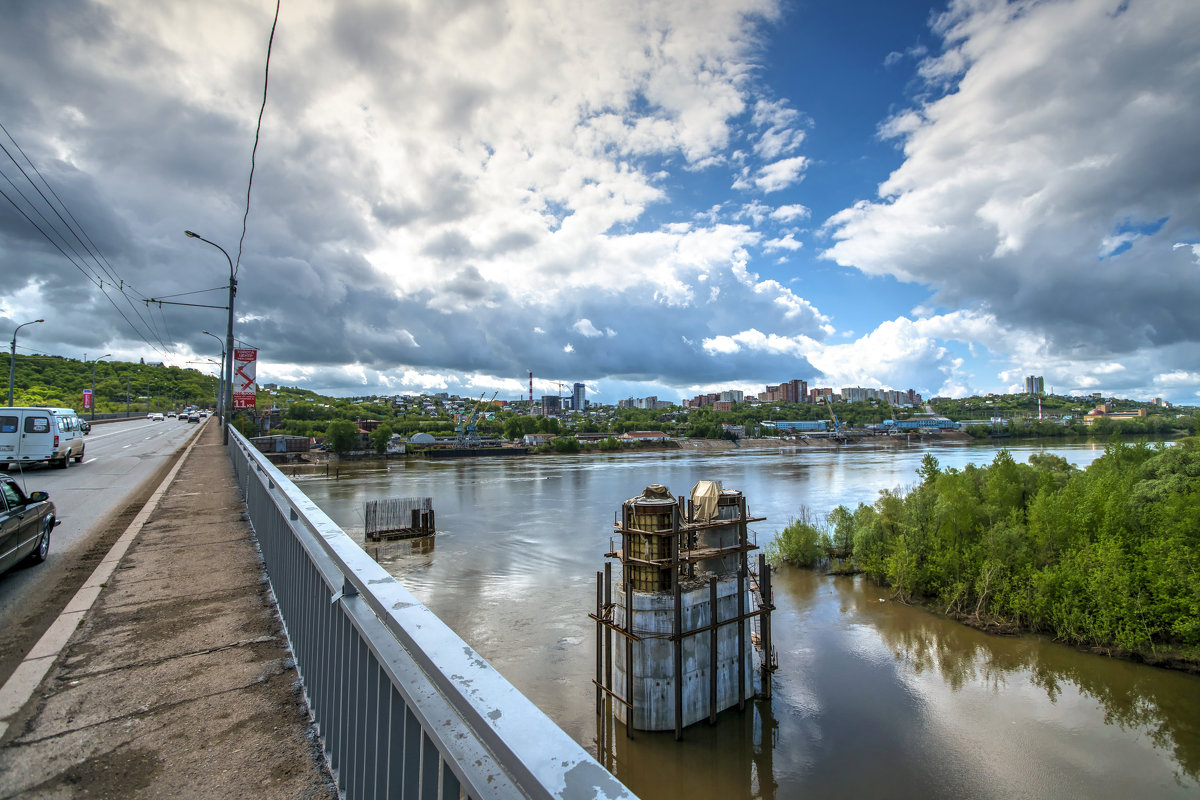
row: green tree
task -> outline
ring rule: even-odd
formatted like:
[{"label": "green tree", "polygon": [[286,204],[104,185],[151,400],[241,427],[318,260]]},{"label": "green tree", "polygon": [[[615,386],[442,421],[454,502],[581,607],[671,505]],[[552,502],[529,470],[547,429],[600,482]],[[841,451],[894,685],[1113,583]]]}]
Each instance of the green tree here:
[{"label": "green tree", "polygon": [[339,454],[344,454],[354,447],[358,439],[358,430],[355,424],[347,420],[337,420],[330,423],[326,430],[326,441],[333,450]]},{"label": "green tree", "polygon": [[384,453],[393,434],[393,431],[390,425],[383,424],[374,429],[369,436],[372,447],[376,453],[380,454]]}]

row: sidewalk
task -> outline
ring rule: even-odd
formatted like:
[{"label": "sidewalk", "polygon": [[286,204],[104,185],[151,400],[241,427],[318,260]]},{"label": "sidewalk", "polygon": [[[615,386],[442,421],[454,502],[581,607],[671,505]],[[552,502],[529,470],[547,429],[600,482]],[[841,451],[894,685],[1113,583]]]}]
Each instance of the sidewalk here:
[{"label": "sidewalk", "polygon": [[334,798],[338,796],[312,737],[291,662],[221,440],[219,422],[207,422],[160,499],[105,582],[46,677],[0,739],[0,798],[201,798],[205,797]]}]

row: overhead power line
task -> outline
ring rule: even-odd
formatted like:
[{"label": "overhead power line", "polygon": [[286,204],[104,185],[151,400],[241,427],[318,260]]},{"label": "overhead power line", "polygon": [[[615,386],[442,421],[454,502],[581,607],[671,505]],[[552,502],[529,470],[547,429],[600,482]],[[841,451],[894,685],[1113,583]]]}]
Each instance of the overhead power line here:
[{"label": "overhead power line", "polygon": [[254,143],[252,148],[250,173],[248,183],[246,205],[244,213],[242,233],[239,242],[234,271],[235,279],[240,266],[240,260],[243,250],[243,246],[246,234],[256,156],[267,98],[267,93],[269,82],[269,69],[271,50],[279,16],[280,0],[277,0],[274,18],[269,38],[264,71],[264,82],[263,97],[258,118]]},{"label": "overhead power line", "polygon": [[[55,190],[4,125],[0,122],[0,128],[57,203],[51,200],[5,145],[0,141],[0,148],[20,173],[29,187],[33,189],[61,224],[57,224],[5,173],[5,179],[28,208],[29,212],[1,189],[0,194],[57,250],[91,282],[95,285],[136,334],[152,349],[164,355],[170,350],[153,319],[148,319],[141,314],[130,294],[141,294],[121,278]],[[109,293],[114,288],[141,323],[141,328],[125,313]],[[157,340],[157,346],[144,334],[143,329]],[[29,213],[38,215],[43,224],[39,225]]]}]

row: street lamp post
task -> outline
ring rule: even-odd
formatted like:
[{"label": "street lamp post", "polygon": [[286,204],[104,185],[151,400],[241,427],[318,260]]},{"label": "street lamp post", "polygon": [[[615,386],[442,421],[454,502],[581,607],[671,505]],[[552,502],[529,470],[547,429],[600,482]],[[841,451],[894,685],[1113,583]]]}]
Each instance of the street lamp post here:
[{"label": "street lamp post", "polygon": [[15,367],[15,352],[17,336],[17,332],[24,326],[44,322],[44,319],[38,319],[17,326],[14,330],[10,348],[10,369],[7,404],[9,407],[13,407]]},{"label": "street lamp post", "polygon": [[90,418],[94,421],[95,417],[96,398],[95,389],[95,377],[96,365],[98,361],[109,357],[113,354],[106,354],[97,358],[92,361],[92,379],[91,412]]},{"label": "street lamp post", "polygon": [[210,336],[217,340],[220,345],[222,354],[221,369],[219,379],[218,412],[223,424],[226,416],[224,397],[224,377],[226,353],[224,342],[216,335],[203,329],[202,333]]},{"label": "street lamp post", "polygon": [[184,233],[190,238],[198,239],[215,247],[224,254],[230,267],[226,345],[225,370],[224,389],[226,413],[222,422],[223,434],[223,444],[228,445],[230,422],[233,410],[232,393],[233,332],[234,304],[236,289],[236,280],[232,261],[227,252],[220,246],[187,229]]}]

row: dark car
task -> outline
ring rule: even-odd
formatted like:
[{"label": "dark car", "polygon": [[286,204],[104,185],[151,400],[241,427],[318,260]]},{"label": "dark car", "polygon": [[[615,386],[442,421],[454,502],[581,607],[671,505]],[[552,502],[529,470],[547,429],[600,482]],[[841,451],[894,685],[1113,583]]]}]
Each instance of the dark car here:
[{"label": "dark car", "polygon": [[86,435],[90,432],[91,427],[89,422],[87,420],[80,418],[80,428],[82,432]]},{"label": "dark car", "polygon": [[13,479],[0,476],[0,574],[24,561],[34,564],[44,561],[48,552],[51,532],[58,523],[55,507],[45,491],[35,491],[27,495]]}]

